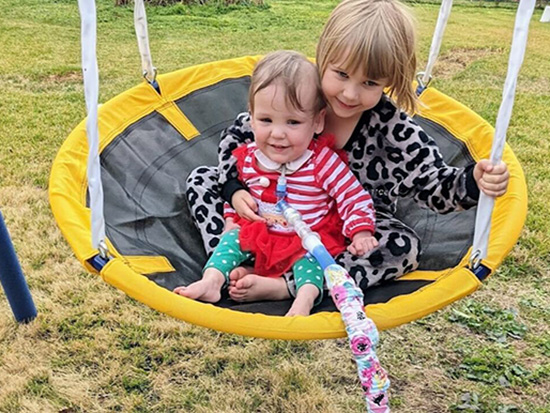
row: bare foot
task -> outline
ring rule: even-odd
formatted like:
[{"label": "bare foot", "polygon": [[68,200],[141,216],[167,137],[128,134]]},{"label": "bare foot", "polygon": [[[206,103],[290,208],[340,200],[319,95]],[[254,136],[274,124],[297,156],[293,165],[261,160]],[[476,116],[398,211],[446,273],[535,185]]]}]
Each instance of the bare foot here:
[{"label": "bare foot", "polygon": [[216,270],[209,269],[204,272],[202,279],[187,286],[176,287],[173,292],[177,294],[188,298],[205,302],[214,303],[218,302],[221,298],[221,289],[225,281],[225,279],[222,273]]},{"label": "bare foot", "polygon": [[229,275],[229,287],[233,287],[235,286],[237,281],[241,279],[245,276],[253,273],[253,268],[251,267],[237,267],[231,271]]},{"label": "bare foot", "polygon": [[291,307],[285,316],[308,316],[310,313],[315,301],[319,294],[319,289],[311,284],[306,284],[301,287],[298,291],[295,299]]},{"label": "bare foot", "polygon": [[229,291],[229,296],[234,300],[240,302],[248,302],[264,300],[269,300],[274,301],[288,299],[290,296],[284,278],[280,277],[276,278],[264,277],[259,275],[247,273],[237,280],[235,282],[233,287],[230,282]]}]

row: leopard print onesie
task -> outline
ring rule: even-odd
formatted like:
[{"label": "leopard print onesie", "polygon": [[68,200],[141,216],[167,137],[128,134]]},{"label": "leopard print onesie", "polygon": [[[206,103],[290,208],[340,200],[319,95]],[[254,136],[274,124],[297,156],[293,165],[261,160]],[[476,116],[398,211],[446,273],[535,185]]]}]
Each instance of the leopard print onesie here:
[{"label": "leopard print onesie", "polygon": [[[477,203],[479,192],[473,176],[473,164],[465,168],[457,168],[446,165],[435,142],[408,115],[397,109],[388,97],[384,96],[374,108],[363,113],[354,131],[343,149],[348,153],[349,167],[372,197],[376,213],[376,237],[380,246],[360,258],[346,251],[335,257],[336,261],[347,269],[362,290],[378,283],[399,277],[417,268],[421,251],[420,241],[415,231],[395,217],[397,200],[401,197],[411,197],[419,204],[440,213],[446,213],[472,207]],[[192,215],[202,236],[206,252],[210,254],[217,244],[223,229],[223,199],[230,200],[233,193],[245,187],[240,183],[232,152],[237,146],[253,141],[254,136],[250,126],[250,113],[241,113],[232,126],[222,132],[220,145],[218,149],[219,167],[199,167],[190,174],[187,181],[187,197]],[[291,294],[295,292],[293,275],[289,273],[284,275]]]}]

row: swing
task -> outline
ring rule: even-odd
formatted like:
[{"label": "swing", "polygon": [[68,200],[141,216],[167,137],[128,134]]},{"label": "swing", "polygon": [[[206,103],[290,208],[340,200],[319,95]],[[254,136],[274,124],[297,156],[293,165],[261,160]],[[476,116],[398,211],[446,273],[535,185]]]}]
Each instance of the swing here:
[{"label": "swing", "polygon": [[[111,259],[98,263],[98,251],[91,242],[91,215],[86,162],[88,155],[86,122],[82,121],[67,138],[53,163],[49,186],[50,202],[56,221],[79,261],[90,272],[99,273],[106,282],[152,308],[187,322],[225,332],[274,339],[325,339],[345,336],[344,324],[329,296],[307,317],[283,317],[290,306],[290,301],[272,302],[236,303],[225,297],[216,305],[192,301],[171,292],[175,286],[188,284],[199,279],[206,257],[199,234],[190,217],[185,196],[187,175],[197,166],[217,164],[217,149],[220,132],[233,122],[237,114],[245,110],[251,72],[258,58],[251,56],[199,65],[156,77],[153,82],[144,82],[103,104],[98,110],[99,148],[104,199],[106,243]],[[398,217],[415,230],[421,238],[423,253],[419,269],[398,279],[365,291],[366,311],[380,329],[388,329],[423,317],[475,291],[500,265],[519,237],[527,213],[527,189],[522,169],[512,150],[506,145],[502,158],[508,165],[511,177],[507,193],[495,202],[486,256],[472,265],[470,261],[476,209],[442,215],[418,207],[414,202],[405,200],[398,205]],[[490,156],[494,128],[465,106],[430,86],[420,92],[420,109],[414,118],[437,142],[447,163],[460,167]]]}]

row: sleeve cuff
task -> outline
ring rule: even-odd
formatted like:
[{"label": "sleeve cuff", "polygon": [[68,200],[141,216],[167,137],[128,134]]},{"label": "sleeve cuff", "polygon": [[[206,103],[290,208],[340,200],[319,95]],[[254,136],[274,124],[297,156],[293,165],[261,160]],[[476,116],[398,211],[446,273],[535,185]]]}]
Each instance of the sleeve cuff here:
[{"label": "sleeve cuff", "polygon": [[230,203],[225,202],[224,205],[224,211],[223,215],[224,219],[233,218],[237,217],[236,216],[236,211],[228,204]]},{"label": "sleeve cuff", "polygon": [[350,230],[348,235],[345,235],[351,240],[354,236],[356,233],[363,231],[368,231],[372,233],[374,236],[375,230],[375,226],[371,224],[364,224],[354,227],[351,231]]},{"label": "sleeve cuff", "polygon": [[466,196],[476,201],[479,200],[480,192],[479,188],[474,178],[473,173],[476,164],[469,164],[465,169],[465,176]]},{"label": "sleeve cuff", "polygon": [[221,197],[227,202],[231,205],[231,199],[234,193],[239,190],[244,189],[246,189],[244,185],[237,179],[230,179],[222,185],[221,193]]}]

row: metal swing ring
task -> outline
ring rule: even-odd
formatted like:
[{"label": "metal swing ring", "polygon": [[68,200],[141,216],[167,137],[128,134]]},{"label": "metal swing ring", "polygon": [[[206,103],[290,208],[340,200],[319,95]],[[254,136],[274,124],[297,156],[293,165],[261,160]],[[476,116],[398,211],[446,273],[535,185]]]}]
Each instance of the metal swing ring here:
[{"label": "metal swing ring", "polygon": [[155,83],[157,74],[157,70],[156,67],[152,67],[152,71],[153,71],[152,75],[152,79],[150,80],[148,77],[149,74],[147,70],[144,70],[143,72],[143,76],[148,83],[153,84]]},{"label": "metal swing ring", "polygon": [[473,271],[477,270],[480,265],[482,260],[481,257],[481,252],[478,248],[471,256],[469,260],[469,266],[472,271]]},{"label": "metal swing ring", "polygon": [[423,80],[422,80],[425,74],[425,72],[418,72],[416,76],[416,79],[418,84],[420,88],[424,89],[428,87],[432,80],[432,75],[429,75],[428,81],[424,84]]},{"label": "metal swing ring", "polygon": [[104,240],[103,240],[99,242],[98,249],[100,257],[106,260],[108,260],[111,255],[109,251],[108,247]]}]

